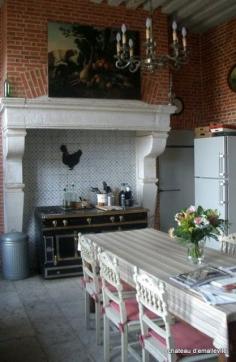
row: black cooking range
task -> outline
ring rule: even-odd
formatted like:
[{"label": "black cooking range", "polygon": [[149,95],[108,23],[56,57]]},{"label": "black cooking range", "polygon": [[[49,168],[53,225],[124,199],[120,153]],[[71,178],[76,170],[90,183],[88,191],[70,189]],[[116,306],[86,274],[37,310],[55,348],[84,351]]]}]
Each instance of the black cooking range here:
[{"label": "black cooking range", "polygon": [[52,278],[76,275],[82,275],[82,264],[80,254],[78,251],[78,232],[86,233],[134,229],[147,227],[147,209],[136,207],[132,207],[120,210],[102,210],[94,208],[88,209],[70,209],[66,210],[59,206],[51,206],[49,207],[38,207],[35,211],[37,244],[39,264],[40,270],[45,278]]}]

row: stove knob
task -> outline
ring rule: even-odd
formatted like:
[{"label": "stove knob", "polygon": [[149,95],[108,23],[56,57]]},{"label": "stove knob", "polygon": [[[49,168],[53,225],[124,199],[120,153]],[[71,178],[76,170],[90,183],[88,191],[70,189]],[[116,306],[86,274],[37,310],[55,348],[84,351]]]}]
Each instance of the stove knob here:
[{"label": "stove knob", "polygon": [[53,220],[52,223],[55,228],[57,225],[57,220]]},{"label": "stove knob", "polygon": [[124,221],[124,217],[125,216],[121,215],[119,217],[120,222],[123,222]]},{"label": "stove knob", "polygon": [[116,217],[112,216],[111,215],[110,220],[113,224],[115,220],[115,218]]},{"label": "stove knob", "polygon": [[62,221],[64,226],[67,226],[68,224],[68,220],[64,219]]},{"label": "stove knob", "polygon": [[92,218],[87,218],[86,220],[88,224],[91,224]]}]

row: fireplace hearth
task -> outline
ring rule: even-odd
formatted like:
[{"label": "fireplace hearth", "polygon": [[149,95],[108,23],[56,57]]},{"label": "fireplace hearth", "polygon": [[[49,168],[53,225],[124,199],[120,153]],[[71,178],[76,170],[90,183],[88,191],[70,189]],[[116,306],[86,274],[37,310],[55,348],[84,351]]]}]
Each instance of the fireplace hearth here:
[{"label": "fireplace hearth", "polygon": [[7,98],[1,98],[1,108],[3,131],[4,185],[4,222],[5,232],[13,230],[22,231],[24,204],[24,183],[22,167],[25,145],[25,137],[29,129],[78,130],[111,130],[134,131],[136,142],[136,181],[137,203],[150,210],[149,219],[149,225],[153,225],[155,206],[155,197],[157,189],[156,166],[156,157],[164,151],[169,130],[170,114],[175,111],[175,107],[168,105],[150,105],[140,101],[104,100],[68,99],[51,99],[47,97],[33,99]]}]

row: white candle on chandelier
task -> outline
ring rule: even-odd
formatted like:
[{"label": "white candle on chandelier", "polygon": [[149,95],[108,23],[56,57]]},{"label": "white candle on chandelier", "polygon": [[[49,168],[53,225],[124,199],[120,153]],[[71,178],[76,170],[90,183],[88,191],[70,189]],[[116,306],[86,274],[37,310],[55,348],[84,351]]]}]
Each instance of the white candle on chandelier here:
[{"label": "white candle on chandelier", "polygon": [[173,21],[172,25],[173,33],[173,42],[178,42],[177,31],[176,33],[177,28],[177,24],[176,21]]},{"label": "white candle on chandelier", "polygon": [[187,32],[185,27],[182,27],[182,42],[184,50],[186,50],[187,44],[187,39],[186,38]]},{"label": "white candle on chandelier", "polygon": [[120,46],[121,36],[119,32],[118,32],[116,36],[117,43],[116,46],[117,51],[117,55],[119,55],[121,49]]},{"label": "white candle on chandelier", "polygon": [[131,39],[129,39],[129,51],[130,57],[133,57],[133,40]]},{"label": "white candle on chandelier", "polygon": [[147,18],[146,21],[146,40],[148,41],[150,39],[151,29],[152,24],[152,20],[151,18]]},{"label": "white candle on chandelier", "polygon": [[125,24],[122,24],[121,28],[122,34],[122,44],[125,45],[126,43],[126,28]]}]

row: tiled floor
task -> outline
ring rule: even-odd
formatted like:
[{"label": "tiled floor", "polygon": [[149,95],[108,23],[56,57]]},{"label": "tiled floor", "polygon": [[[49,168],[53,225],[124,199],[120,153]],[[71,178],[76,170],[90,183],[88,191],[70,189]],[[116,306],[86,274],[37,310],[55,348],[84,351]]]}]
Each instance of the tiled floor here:
[{"label": "tiled floor", "polygon": [[[78,277],[50,280],[44,280],[39,276],[33,277],[19,281],[7,281],[0,278],[0,362],[42,362],[46,361],[59,362],[103,362],[103,348],[96,345],[94,330],[85,331],[83,294],[80,285]],[[114,361],[121,361],[117,352]]]},{"label": "tiled floor", "polygon": [[[50,280],[44,280],[39,276],[35,276],[21,281],[6,281],[0,278],[0,362],[7,362],[103,362],[103,348],[96,345],[94,330],[85,330],[84,314],[84,303],[82,291],[80,287],[79,278],[70,278]],[[119,362],[121,357],[118,352],[112,361]],[[135,361],[131,357],[129,361]]]}]

